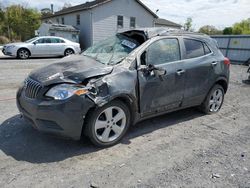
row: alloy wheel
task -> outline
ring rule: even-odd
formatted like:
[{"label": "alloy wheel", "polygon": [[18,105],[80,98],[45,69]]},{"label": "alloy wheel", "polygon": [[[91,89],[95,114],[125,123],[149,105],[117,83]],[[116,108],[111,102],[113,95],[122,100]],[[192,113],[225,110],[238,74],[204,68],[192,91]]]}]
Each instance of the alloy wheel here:
[{"label": "alloy wheel", "polygon": [[212,95],[211,96],[209,102],[209,106],[210,112],[215,112],[219,111],[219,110],[221,107],[223,100],[223,91],[220,89],[216,89]]},{"label": "alloy wheel", "polygon": [[29,52],[27,50],[23,49],[21,49],[18,54],[21,59],[27,59],[29,56]]},{"label": "alloy wheel", "polygon": [[108,108],[107,108],[101,112],[97,119],[96,119],[94,127],[95,127],[95,132],[96,136],[101,142],[106,143],[111,142],[115,140],[120,137],[120,136],[123,132],[125,128],[127,119],[126,116],[125,112],[120,107],[116,107],[112,106]]},{"label": "alloy wheel", "polygon": [[73,50],[69,49],[68,48],[65,52],[65,56],[68,56],[74,54]]}]

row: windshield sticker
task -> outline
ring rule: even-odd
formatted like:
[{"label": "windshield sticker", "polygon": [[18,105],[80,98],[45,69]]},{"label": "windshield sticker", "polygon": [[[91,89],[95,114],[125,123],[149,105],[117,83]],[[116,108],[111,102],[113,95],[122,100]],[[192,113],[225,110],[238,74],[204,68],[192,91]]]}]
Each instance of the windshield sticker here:
[{"label": "windshield sticker", "polygon": [[127,40],[123,40],[121,44],[132,49],[134,49],[136,46],[136,44],[132,42]]}]

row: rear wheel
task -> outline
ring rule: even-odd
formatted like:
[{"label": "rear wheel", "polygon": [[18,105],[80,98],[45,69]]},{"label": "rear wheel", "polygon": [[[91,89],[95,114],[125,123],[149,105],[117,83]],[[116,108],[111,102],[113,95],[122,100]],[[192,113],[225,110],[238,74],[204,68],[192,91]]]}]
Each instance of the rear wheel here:
[{"label": "rear wheel", "polygon": [[130,122],[130,112],[127,106],[123,103],[119,101],[113,101],[108,104],[102,107],[95,110],[91,113],[89,118],[86,119],[87,123],[86,126],[85,133],[90,139],[92,143],[98,146],[102,147],[106,147],[111,146],[115,144],[120,141],[120,140],[125,134],[129,126]]},{"label": "rear wheel", "polygon": [[30,52],[26,49],[22,48],[24,49],[19,49],[17,53],[18,58],[23,59],[28,59],[30,55]]},{"label": "rear wheel", "polygon": [[248,66],[250,65],[250,59],[247,59],[249,60],[245,62],[245,65]]},{"label": "rear wheel", "polygon": [[66,49],[64,53],[64,56],[68,56],[74,54],[74,51],[71,49]]},{"label": "rear wheel", "polygon": [[201,106],[201,109],[204,113],[209,114],[213,114],[219,112],[219,111],[221,108],[224,101],[224,96],[225,92],[222,86],[217,84],[210,90],[210,91],[205,100]]}]

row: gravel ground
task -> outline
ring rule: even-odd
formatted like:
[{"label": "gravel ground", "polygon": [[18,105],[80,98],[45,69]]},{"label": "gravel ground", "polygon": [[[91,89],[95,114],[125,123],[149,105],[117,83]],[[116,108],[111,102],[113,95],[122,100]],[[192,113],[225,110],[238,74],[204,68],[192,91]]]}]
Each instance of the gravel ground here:
[{"label": "gravel ground", "polygon": [[91,145],[87,138],[80,142],[59,139],[38,132],[19,117],[15,102],[15,93],[19,84],[31,70],[41,66],[55,61],[55,59],[33,59],[25,61],[20,61],[12,59],[0,58],[0,182],[0,187],[85,187],[151,187],[240,187],[245,188],[250,187],[250,102],[250,85],[244,85],[241,80],[247,78],[246,67],[237,65],[231,66],[231,76],[230,87],[225,99],[224,107],[217,115],[206,116],[193,108],[173,113],[142,122],[131,128],[121,143],[113,147],[105,149],[99,149]]}]

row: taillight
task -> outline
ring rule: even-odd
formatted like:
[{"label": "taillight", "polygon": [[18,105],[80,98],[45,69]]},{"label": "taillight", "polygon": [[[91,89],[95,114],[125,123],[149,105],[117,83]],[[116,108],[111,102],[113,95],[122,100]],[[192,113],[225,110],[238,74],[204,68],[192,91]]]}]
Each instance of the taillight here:
[{"label": "taillight", "polygon": [[224,64],[228,66],[229,68],[230,64],[231,64],[229,59],[227,58],[224,59]]}]

